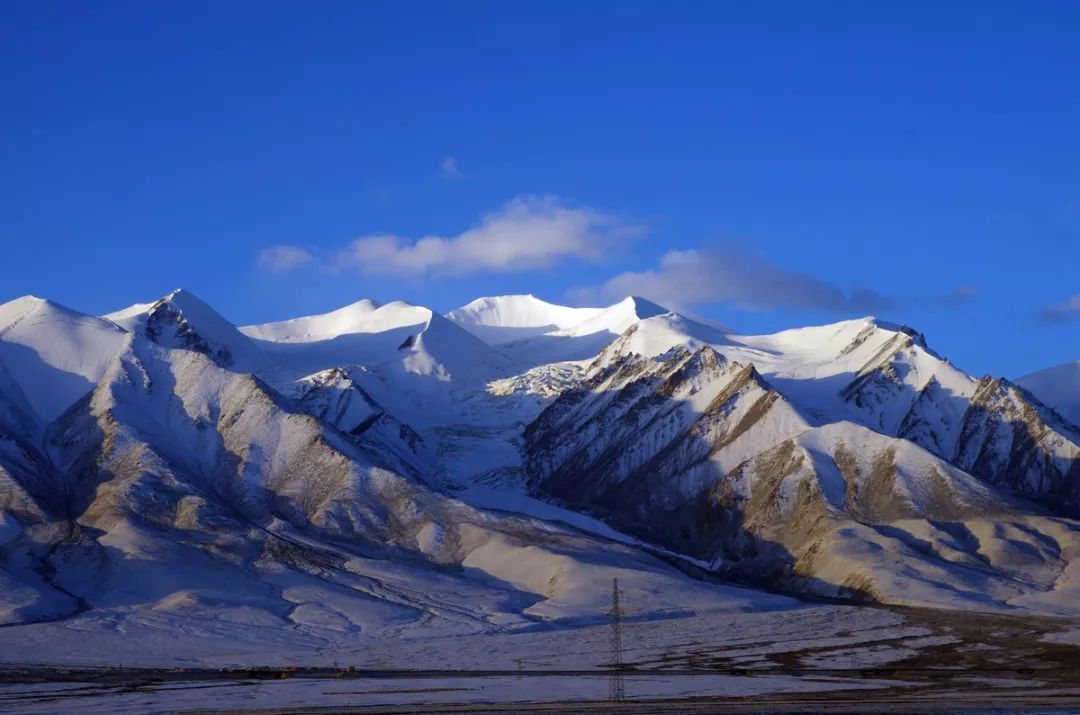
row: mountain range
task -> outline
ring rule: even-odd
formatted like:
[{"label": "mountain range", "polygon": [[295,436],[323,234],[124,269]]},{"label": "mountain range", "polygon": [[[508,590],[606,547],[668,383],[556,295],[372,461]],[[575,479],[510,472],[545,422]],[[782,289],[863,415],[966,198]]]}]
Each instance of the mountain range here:
[{"label": "mountain range", "polygon": [[463,633],[585,622],[605,616],[612,578],[619,578],[629,602],[654,615],[688,609],[760,610],[790,601],[778,591],[940,608],[1078,616],[1080,605],[1080,361],[1017,379],[970,375],[938,354],[919,331],[872,317],[751,337],[632,296],[607,308],[572,308],[521,295],[481,298],[445,315],[409,303],[363,300],[327,314],[238,328],[190,292],[182,290],[98,318],[31,296],[0,305],[0,624],[29,624],[89,615],[103,628],[175,630],[225,640],[241,629],[332,629],[384,634]]}]

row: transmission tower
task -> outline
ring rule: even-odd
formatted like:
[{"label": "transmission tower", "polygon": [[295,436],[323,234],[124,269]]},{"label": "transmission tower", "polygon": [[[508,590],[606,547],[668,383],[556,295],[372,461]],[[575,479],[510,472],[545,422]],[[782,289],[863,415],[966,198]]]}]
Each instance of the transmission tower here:
[{"label": "transmission tower", "polygon": [[622,642],[621,621],[623,614],[620,604],[620,595],[617,577],[613,579],[611,607],[608,614],[611,618],[611,659],[610,663],[611,673],[609,680],[609,701],[620,702],[625,699],[624,678],[622,668]]}]

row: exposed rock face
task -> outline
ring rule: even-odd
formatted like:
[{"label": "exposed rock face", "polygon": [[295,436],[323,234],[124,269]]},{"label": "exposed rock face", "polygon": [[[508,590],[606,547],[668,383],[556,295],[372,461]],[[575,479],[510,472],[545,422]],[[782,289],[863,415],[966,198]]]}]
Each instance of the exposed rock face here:
[{"label": "exposed rock face", "polygon": [[422,437],[410,426],[400,421],[374,399],[371,395],[352,379],[348,369],[332,368],[301,379],[295,384],[293,396],[298,406],[324,423],[332,425],[348,435],[377,463],[383,464],[388,468],[422,479],[433,472],[432,456]]},{"label": "exposed rock face", "polygon": [[227,347],[223,346],[212,347],[209,342],[193,329],[183,314],[179,311],[166,299],[162,299],[153,305],[147,315],[145,326],[146,335],[152,340],[161,344],[191,350],[205,354],[220,364],[227,367],[233,363],[233,357]]},{"label": "exposed rock face", "polygon": [[1038,402],[1028,393],[1007,381],[985,377],[979,383],[963,421],[954,461],[960,467],[989,483],[1004,487],[1059,512],[1073,516],[1080,514],[1080,430]]},{"label": "exposed rock face", "polygon": [[694,352],[679,347],[655,359],[632,354],[609,360],[607,354],[596,361],[581,384],[555,400],[526,431],[528,467],[541,489],[579,505],[594,505],[614,510],[622,503],[674,507],[685,497],[696,493],[716,475],[711,458],[733,445],[763,421],[781,431],[796,432],[806,427],[799,416],[751,367],[729,362],[707,345]]},{"label": "exposed rock face", "polygon": [[[809,420],[750,364],[734,362],[707,345],[692,351],[680,345],[652,359],[631,352],[625,347],[640,340],[631,328],[592,364],[580,385],[563,393],[526,430],[527,465],[535,490],[607,518],[630,532],[709,562],[722,572],[757,582],[780,583],[824,593],[897,598],[882,554],[924,543],[910,532],[933,531],[950,543],[917,547],[915,572],[928,574],[955,560],[975,563],[997,587],[1006,588],[999,554],[980,554],[978,542],[946,535],[965,533],[977,521],[1015,518],[1032,507],[1019,505],[1013,494],[1074,515],[1080,474],[1077,434],[1060,417],[1004,381],[972,381],[927,348],[921,336],[903,329],[883,339],[871,325],[839,351],[846,356],[864,353],[875,339],[880,343],[837,396],[861,422]],[[1032,533],[1055,528],[1041,521]],[[1048,554],[1046,569],[1057,562]]]},{"label": "exposed rock face", "polygon": [[617,344],[594,362],[582,383],[555,400],[526,431],[527,466],[538,489],[571,504],[608,514],[626,529],[697,556],[709,557],[711,546],[724,542],[726,517],[712,514],[702,496],[723,476],[725,463],[733,466],[757,451],[753,443],[765,433],[771,438],[795,435],[808,427],[802,418],[751,366],[732,363],[707,345],[692,352],[680,346],[656,358],[620,353]]},{"label": "exposed rock face", "polygon": [[897,334],[840,393],[872,429],[913,442],[988,483],[1003,487],[1065,515],[1080,516],[1080,430],[1010,382],[985,376],[977,382],[956,370],[910,337]]}]

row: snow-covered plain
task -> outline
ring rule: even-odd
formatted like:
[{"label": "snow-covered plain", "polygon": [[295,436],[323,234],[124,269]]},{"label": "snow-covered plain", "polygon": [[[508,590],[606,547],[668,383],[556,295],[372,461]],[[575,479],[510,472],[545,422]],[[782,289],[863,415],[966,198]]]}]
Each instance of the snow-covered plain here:
[{"label": "snow-covered plain", "polygon": [[[806,605],[795,598],[722,582],[727,578],[792,592],[958,611],[1080,618],[1080,428],[1039,400],[1037,384],[970,376],[933,351],[916,330],[869,318],[760,336],[743,336],[633,297],[602,309],[556,306],[527,295],[482,298],[444,316],[419,306],[363,300],[327,314],[238,328],[187,291],[98,318],[28,296],[0,306],[0,656],[6,662],[100,665],[102,660],[168,666],[327,664],[342,658],[366,667],[489,669],[509,658],[550,653],[580,669],[601,666],[612,580],[617,577],[645,660],[655,664],[740,637],[755,646],[730,657],[748,667],[785,647],[833,635],[842,651],[808,656],[818,667],[838,658],[890,662],[942,646],[943,633],[859,621],[886,617],[876,610]],[[660,696],[686,686],[673,681],[653,689]]]},{"label": "snow-covered plain", "polygon": [[[54,662],[76,667],[89,663],[104,670],[52,684],[20,683],[0,686],[0,711],[51,712],[58,708],[90,712],[169,712],[180,710],[355,708],[415,704],[435,708],[467,703],[525,703],[601,701],[607,699],[609,629],[604,623],[474,635],[377,638],[354,634],[310,631],[308,640],[282,629],[276,641],[255,640],[256,628],[237,628],[234,636],[203,648],[199,658],[190,658],[191,637],[148,641],[144,629],[125,634],[78,630],[59,624],[37,627],[27,647],[44,647]],[[751,613],[702,612],[647,619],[628,618],[623,626],[625,660],[632,668],[625,677],[626,695],[633,700],[696,698],[708,712],[709,697],[725,702],[753,696],[762,708],[773,698],[800,698],[833,691],[838,711],[876,710],[883,703],[925,704],[928,712],[944,703],[1007,702],[1049,703],[1055,688],[1075,703],[1080,691],[1062,666],[1062,653],[1049,656],[1039,650],[1037,634],[1054,626],[1031,629],[1008,620],[961,620],[947,625],[877,608],[829,605],[802,605],[788,609]],[[294,672],[286,679],[189,671],[190,675],[169,671],[173,667],[190,668],[199,663],[215,668],[271,664],[280,669],[333,668],[318,675]],[[104,649],[113,657],[107,665],[92,651]],[[140,676],[133,667],[162,667]]]}]

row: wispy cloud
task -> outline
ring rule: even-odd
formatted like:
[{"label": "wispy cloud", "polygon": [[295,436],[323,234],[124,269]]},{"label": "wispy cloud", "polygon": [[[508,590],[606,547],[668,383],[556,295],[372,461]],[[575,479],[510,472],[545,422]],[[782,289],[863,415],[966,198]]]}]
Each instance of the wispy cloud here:
[{"label": "wispy cloud", "polygon": [[1051,305],[1044,308],[1041,313],[1042,321],[1048,323],[1062,323],[1080,319],[1080,293],[1076,293],[1060,303]]},{"label": "wispy cloud", "polygon": [[552,196],[527,196],[513,199],[498,210],[483,216],[477,225],[459,234],[450,236],[429,236],[413,239],[388,234],[363,236],[355,239],[333,257],[330,267],[339,271],[355,271],[360,273],[407,275],[440,274],[461,275],[489,272],[519,272],[548,267],[568,259],[599,260],[615,242],[642,233],[643,228],[622,218],[586,207],[572,205]]},{"label": "wispy cloud", "polygon": [[259,268],[277,273],[289,271],[315,260],[314,255],[305,248],[293,245],[275,245],[263,249],[258,253],[257,264]]},{"label": "wispy cloud", "polygon": [[461,179],[465,176],[458,167],[456,158],[452,156],[445,156],[440,163],[440,172],[442,177],[448,179]]},{"label": "wispy cloud", "polygon": [[[813,309],[837,312],[874,312],[890,308],[895,303],[889,298],[871,289],[846,291],[818,278],[782,267],[762,257],[736,249],[672,250],[661,257],[656,268],[644,271],[621,273],[591,292],[593,296],[606,300],[617,299],[627,295],[639,295],[669,307],[683,309],[690,307],[721,303],[729,303],[749,310],[792,309]],[[578,299],[588,294],[578,293]]]},{"label": "wispy cloud", "polygon": [[979,293],[978,289],[972,286],[958,286],[947,292],[935,296],[933,302],[941,307],[953,307],[965,304],[975,300],[979,297]]}]

